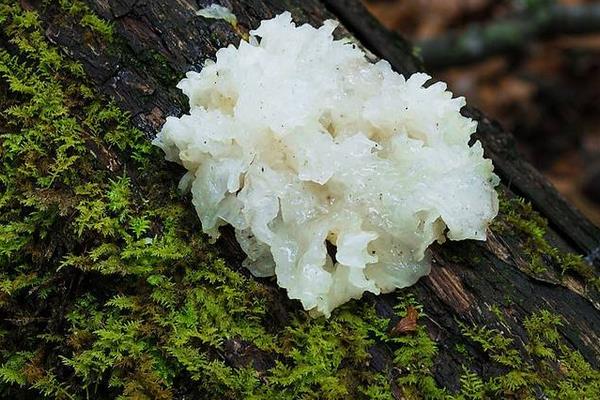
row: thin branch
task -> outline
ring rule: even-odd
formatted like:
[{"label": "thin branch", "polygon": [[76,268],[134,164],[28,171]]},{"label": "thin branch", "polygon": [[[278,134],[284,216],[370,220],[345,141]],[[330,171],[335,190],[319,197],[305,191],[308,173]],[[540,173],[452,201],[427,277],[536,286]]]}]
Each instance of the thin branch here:
[{"label": "thin branch", "polygon": [[465,31],[452,33],[435,38],[422,41],[416,44],[427,67],[431,69],[436,69],[476,62],[494,55],[515,52],[523,49],[534,40],[568,34],[584,34],[600,32],[600,4],[589,4],[577,6],[551,5],[534,13],[525,13],[502,20],[484,25],[474,25]]}]

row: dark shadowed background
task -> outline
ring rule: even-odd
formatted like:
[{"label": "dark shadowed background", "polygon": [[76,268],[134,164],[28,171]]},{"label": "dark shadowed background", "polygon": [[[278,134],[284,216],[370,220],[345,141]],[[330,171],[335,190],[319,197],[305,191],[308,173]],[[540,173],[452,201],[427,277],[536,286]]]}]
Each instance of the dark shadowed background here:
[{"label": "dark shadowed background", "polygon": [[371,12],[387,27],[400,33],[415,43],[427,69],[440,79],[447,81],[450,89],[457,95],[465,95],[470,103],[498,120],[517,137],[521,152],[555,184],[557,188],[596,224],[600,226],[600,1],[571,0],[363,0]]}]

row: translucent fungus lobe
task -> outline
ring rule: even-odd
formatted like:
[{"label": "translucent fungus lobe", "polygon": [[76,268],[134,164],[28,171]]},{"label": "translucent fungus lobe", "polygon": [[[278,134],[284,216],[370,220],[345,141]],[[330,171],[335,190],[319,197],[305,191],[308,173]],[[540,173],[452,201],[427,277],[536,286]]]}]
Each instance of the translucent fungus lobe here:
[{"label": "translucent fungus lobe", "polygon": [[[498,182],[491,161],[484,158],[480,142],[469,145],[469,138],[476,128],[476,122],[459,114],[465,99],[453,97],[442,82],[423,87],[429,76],[418,72],[407,79],[392,70],[386,60],[371,64],[360,49],[331,35],[337,24],[328,20],[318,30],[308,25],[295,26],[288,11],[251,30],[250,41],[218,50],[215,62],[209,60],[200,72],[191,72],[177,85],[189,97],[190,113],[179,118],[169,117],[154,143],[164,149],[167,159],[182,164],[188,171],[181,184],[190,189],[204,231],[216,239],[220,225],[229,224],[235,228],[236,237],[248,257],[243,264],[259,277],[276,275],[278,284],[287,290],[290,298],[299,299],[307,310],[326,315],[335,307],[368,291],[377,294],[413,284],[431,269],[426,248],[436,240],[486,239],[486,228],[497,213],[497,195],[494,189]],[[335,262],[327,251],[326,240],[336,247]]]}]

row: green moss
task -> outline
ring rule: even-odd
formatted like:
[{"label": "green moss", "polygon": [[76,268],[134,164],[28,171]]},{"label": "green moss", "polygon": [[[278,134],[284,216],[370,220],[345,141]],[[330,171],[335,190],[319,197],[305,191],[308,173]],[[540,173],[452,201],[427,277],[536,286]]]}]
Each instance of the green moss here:
[{"label": "green moss", "polygon": [[489,306],[490,311],[493,313],[497,320],[503,323],[506,322],[505,319],[504,313],[502,312],[497,304],[492,304],[494,305]]},{"label": "green moss", "polygon": [[459,381],[461,389],[461,393],[459,398],[470,399],[483,399],[486,397],[487,385],[478,374],[470,370],[465,366],[463,366],[463,372],[460,377]]},{"label": "green moss", "polygon": [[528,258],[529,269],[532,274],[537,275],[549,272],[548,266],[556,266],[561,277],[568,273],[573,273],[581,277],[589,286],[600,290],[600,278],[595,273],[590,265],[585,261],[581,255],[570,253],[566,253],[551,245],[546,238],[548,225],[547,220],[534,210],[530,203],[521,198],[509,198],[501,194],[499,215],[492,225],[492,229],[504,234],[510,234],[519,237],[523,242],[523,252]]},{"label": "green moss", "polygon": [[115,35],[113,26],[108,22],[100,18],[92,12],[88,5],[78,0],[59,0],[60,8],[79,20],[79,24],[102,36],[109,43],[113,41]]},{"label": "green moss", "polygon": [[587,363],[579,352],[573,350],[564,343],[558,329],[562,324],[562,318],[546,310],[542,310],[525,318],[523,326],[527,334],[527,340],[523,349],[517,347],[514,339],[509,333],[485,327],[461,325],[464,335],[490,357],[491,360],[504,370],[502,374],[484,379],[465,367],[465,371],[460,378],[462,398],[537,398],[541,392],[547,398],[565,399],[596,398],[600,395],[600,372]]},{"label": "green moss", "polygon": [[[418,324],[415,331],[407,334],[391,335],[389,329],[390,320],[385,319],[373,319],[371,330],[380,342],[387,344],[393,351],[393,361],[394,369],[387,372],[394,376],[395,382],[406,399],[430,399],[445,398],[447,394],[446,390],[437,383],[433,376],[433,367],[438,350],[436,342],[430,337],[427,328],[422,324]],[[407,295],[399,299],[395,307],[397,318],[405,318],[409,306],[417,309],[421,319],[426,316],[423,309],[414,296]]]},{"label": "green moss", "polygon": [[509,367],[514,367],[518,368],[522,364],[520,356],[518,351],[512,347],[514,340],[495,329],[490,329],[484,326],[479,326],[469,327],[459,322],[463,335],[479,345],[490,357],[494,361],[499,364]]}]

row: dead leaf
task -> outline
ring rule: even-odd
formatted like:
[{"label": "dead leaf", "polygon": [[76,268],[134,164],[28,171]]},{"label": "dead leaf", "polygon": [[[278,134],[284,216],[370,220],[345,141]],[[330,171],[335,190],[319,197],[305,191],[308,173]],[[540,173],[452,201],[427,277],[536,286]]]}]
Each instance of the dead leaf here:
[{"label": "dead leaf", "polygon": [[406,316],[403,318],[392,328],[390,333],[393,335],[399,335],[413,332],[416,330],[417,326],[418,312],[416,308],[412,306],[407,306]]}]

